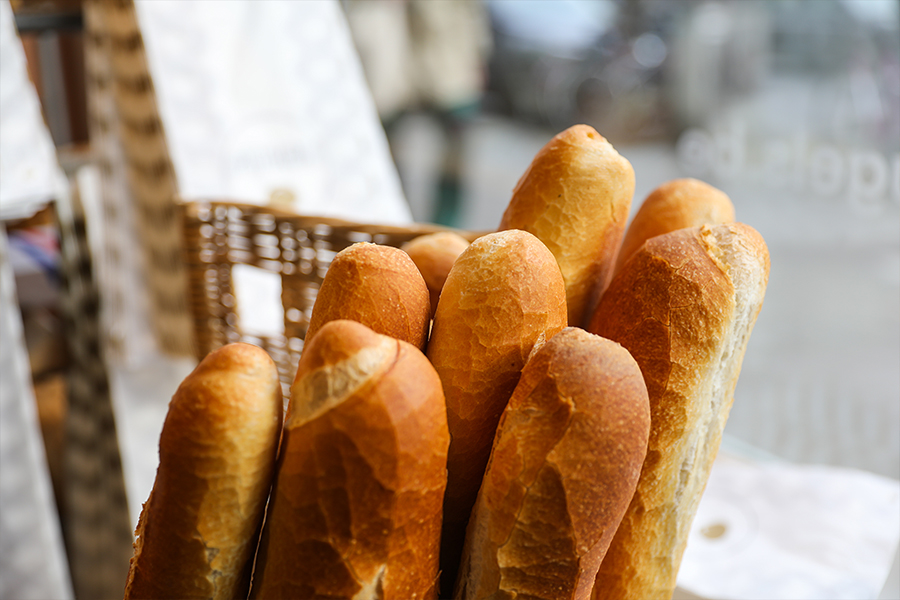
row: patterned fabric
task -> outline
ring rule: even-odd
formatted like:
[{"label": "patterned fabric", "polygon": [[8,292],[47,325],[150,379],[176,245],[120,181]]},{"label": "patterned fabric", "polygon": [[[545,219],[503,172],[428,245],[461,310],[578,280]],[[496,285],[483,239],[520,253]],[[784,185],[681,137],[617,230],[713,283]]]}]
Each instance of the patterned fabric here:
[{"label": "patterned fabric", "polygon": [[[156,102],[134,4],[131,0],[101,1],[85,1],[86,46],[87,66],[94,78],[87,79],[93,121],[90,125],[92,136],[101,135],[101,165],[106,167],[105,213],[112,219],[109,230],[114,237],[122,231],[137,233],[137,237],[122,242],[142,250],[141,256],[116,254],[113,248],[106,254],[124,265],[120,272],[137,267],[146,277],[150,301],[150,315],[157,342],[164,350],[176,354],[191,353],[190,325],[185,300],[185,273],[180,260],[180,246],[175,208],[177,184]],[[121,185],[124,165],[127,196],[115,196],[115,185]],[[122,297],[132,296],[123,283],[118,294]],[[118,222],[126,226],[124,230],[115,228]],[[126,304],[124,312],[132,309]]]},{"label": "patterned fabric", "polygon": [[0,227],[0,344],[0,597],[21,600],[69,599],[73,597],[59,523],[36,408],[12,269],[8,261],[8,248],[5,228]]},{"label": "patterned fabric", "polygon": [[81,196],[90,227],[96,279],[103,299],[102,308],[103,340],[110,359],[124,365],[134,365],[155,350],[147,277],[142,245],[134,242],[140,237],[137,210],[129,181],[128,166],[124,153],[119,115],[113,92],[114,78],[111,57],[112,40],[105,25],[105,11],[95,2],[85,2],[83,7],[85,71],[89,133],[94,160],[92,166],[80,169],[77,176]]},{"label": "patterned fabric", "polygon": [[[5,225],[0,222],[0,598],[41,600],[73,597],[59,519],[38,417],[29,361]],[[12,219],[30,216],[46,205],[66,182],[56,159],[52,139],[41,116],[40,104],[35,88],[28,78],[24,51],[15,29],[13,12],[8,0],[0,0],[0,159],[0,218]]]},{"label": "patterned fabric", "polygon": [[60,233],[63,281],[63,313],[70,358],[67,382],[69,387],[66,429],[64,528],[70,567],[77,598],[114,598],[121,597],[132,551],[133,539],[106,364],[101,350],[99,316],[99,293],[94,279],[83,214],[76,194],[70,203],[56,203]]}]

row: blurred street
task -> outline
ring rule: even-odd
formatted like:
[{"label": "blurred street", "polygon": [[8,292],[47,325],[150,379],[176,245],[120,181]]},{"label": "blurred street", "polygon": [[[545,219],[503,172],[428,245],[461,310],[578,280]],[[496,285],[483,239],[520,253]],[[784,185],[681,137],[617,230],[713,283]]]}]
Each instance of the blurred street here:
[{"label": "blurred street", "polygon": [[[703,178],[727,192],[734,202],[738,219],[757,228],[767,241],[772,265],[765,303],[749,345],[726,434],[790,461],[855,467],[900,479],[900,378],[900,213],[896,197],[879,199],[880,207],[871,214],[858,210],[844,197],[820,198],[810,191],[775,190],[737,178],[730,180],[708,174]],[[498,116],[483,116],[474,120],[464,134],[463,196],[458,225],[469,230],[495,229],[516,183],[536,152],[555,134],[553,130]],[[439,161],[440,130],[426,115],[412,115],[398,127],[394,149],[404,188],[417,220],[428,220]],[[691,175],[679,162],[674,145],[661,142],[619,145],[611,140],[636,169],[636,188],[632,214],[651,190],[669,179]]]},{"label": "blurred street", "polygon": [[[495,229],[516,183],[536,153],[555,133],[576,122],[590,123],[632,162],[637,177],[632,215],[652,189],[672,178],[694,176],[722,189],[733,200],[738,220],[755,227],[768,243],[772,268],[765,303],[750,341],[726,435],[790,461],[856,467],[900,479],[900,229],[900,62],[897,55],[897,3],[849,1],[800,6],[790,3],[699,3],[691,7],[669,3],[564,3],[559,11],[490,1],[495,45],[485,114],[469,121],[462,135],[461,201],[454,225],[471,230]],[[415,220],[433,220],[443,130],[424,113],[414,113],[391,129],[394,155]]]}]

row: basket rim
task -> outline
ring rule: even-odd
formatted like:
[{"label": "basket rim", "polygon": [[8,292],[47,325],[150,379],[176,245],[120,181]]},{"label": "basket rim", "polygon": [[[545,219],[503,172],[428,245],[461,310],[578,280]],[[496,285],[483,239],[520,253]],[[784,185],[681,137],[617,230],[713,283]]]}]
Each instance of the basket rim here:
[{"label": "basket rim", "polygon": [[419,234],[423,235],[431,233],[450,232],[456,233],[471,242],[490,231],[474,231],[430,223],[412,222],[406,225],[356,221],[343,218],[297,212],[286,208],[269,204],[256,204],[244,201],[223,199],[201,198],[186,199],[176,196],[175,201],[187,217],[197,220],[201,209],[218,207],[235,208],[246,213],[264,213],[279,218],[291,219],[300,223],[305,227],[311,225],[325,225],[340,229],[355,229],[369,233],[398,234]]}]

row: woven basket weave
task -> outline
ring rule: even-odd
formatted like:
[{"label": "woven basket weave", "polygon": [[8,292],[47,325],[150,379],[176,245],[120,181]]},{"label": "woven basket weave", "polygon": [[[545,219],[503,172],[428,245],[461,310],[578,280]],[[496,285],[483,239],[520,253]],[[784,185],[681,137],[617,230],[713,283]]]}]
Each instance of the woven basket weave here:
[{"label": "woven basket weave", "polygon": [[[294,376],[317,292],[335,254],[353,243],[368,242],[398,247],[415,237],[449,229],[430,225],[393,226],[356,223],[333,218],[302,216],[270,207],[217,201],[181,202],[183,230],[184,263],[188,271],[188,303],[193,322],[196,353],[198,360],[224,344],[241,341],[255,344],[266,350],[277,364],[283,385],[287,388]],[[284,336],[249,335],[241,331],[232,279],[232,267],[237,264],[251,265],[280,275],[284,316]],[[474,239],[480,234],[456,231],[468,240]]]}]

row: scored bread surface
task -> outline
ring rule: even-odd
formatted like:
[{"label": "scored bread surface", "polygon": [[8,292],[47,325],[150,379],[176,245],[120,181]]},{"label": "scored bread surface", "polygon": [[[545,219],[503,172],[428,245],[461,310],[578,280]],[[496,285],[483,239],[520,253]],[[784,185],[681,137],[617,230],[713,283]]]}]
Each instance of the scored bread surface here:
[{"label": "scored bread surface", "polygon": [[429,291],[419,270],[408,254],[397,248],[360,241],[337,253],[328,269],[316,296],[305,338],[309,341],[325,323],[335,320],[344,319],[360,322],[378,333],[408,342],[421,350],[425,348],[431,315]]},{"label": "scored bread surface", "polygon": [[598,573],[593,595],[594,599],[643,598],[670,598],[675,588],[677,574],[691,524],[721,440],[748,339],[763,300],[769,269],[769,256],[764,242],[757,232],[743,223],[681,230],[651,238],[624,264],[599,304],[589,330],[624,345],[639,364],[647,386],[651,409],[651,429],[646,460],[633,498]]},{"label": "scored bread surface", "polygon": [[639,367],[623,347],[578,328],[567,328],[538,350],[529,361],[499,425],[490,460],[469,525],[455,598],[468,600],[505,597],[523,597],[556,600],[589,598],[600,562],[632,497],[646,452],[650,421],[648,395]]},{"label": "scored bread surface", "polygon": [[735,219],[734,207],[729,197],[722,191],[700,180],[689,178],[670,180],[659,186],[650,193],[641,205],[627,229],[618,255],[615,272],[619,271],[626,260],[647,240],[653,237],[685,228],[732,223]]},{"label": "scored bread surface", "polygon": [[444,283],[454,263],[458,257],[469,245],[469,241],[458,234],[450,231],[422,235],[402,245],[401,249],[407,252],[420,271],[427,286],[430,294],[432,313],[436,310],[437,303]]},{"label": "scored bread surface", "polygon": [[228,599],[246,597],[253,557],[274,470],[283,409],[282,395],[275,364],[262,349],[246,344],[231,344],[211,353],[185,378],[170,402],[159,445],[160,462],[152,492],[142,511],[136,532],[135,553],[131,561],[124,597],[128,599],[201,598]]},{"label": "scored bread surface", "polygon": [[522,369],[535,346],[540,346],[566,326],[565,288],[559,268],[552,254],[535,236],[524,231],[510,230],[486,235],[474,241],[457,259],[444,285],[434,320],[427,354],[441,379],[445,395],[451,440],[448,458],[448,482],[444,508],[445,523],[442,556],[442,585],[445,597],[451,594],[469,513],[477,495],[500,416],[519,379]]},{"label": "scored bread surface", "polygon": [[323,326],[303,354],[292,389],[290,417],[286,424],[277,473],[254,576],[251,598],[277,598],[416,599],[436,597],[442,501],[446,483],[446,455],[449,439],[439,378],[423,354],[408,343],[381,335],[356,322],[337,320]]},{"label": "scored bread surface", "polygon": [[499,229],[521,229],[536,235],[557,258],[566,286],[569,326],[583,326],[596,299],[611,279],[619,246],[626,226],[635,186],[634,170],[628,160],[621,156],[609,142],[589,125],[576,125],[558,134],[539,151],[513,191],[512,197],[502,217]]}]

